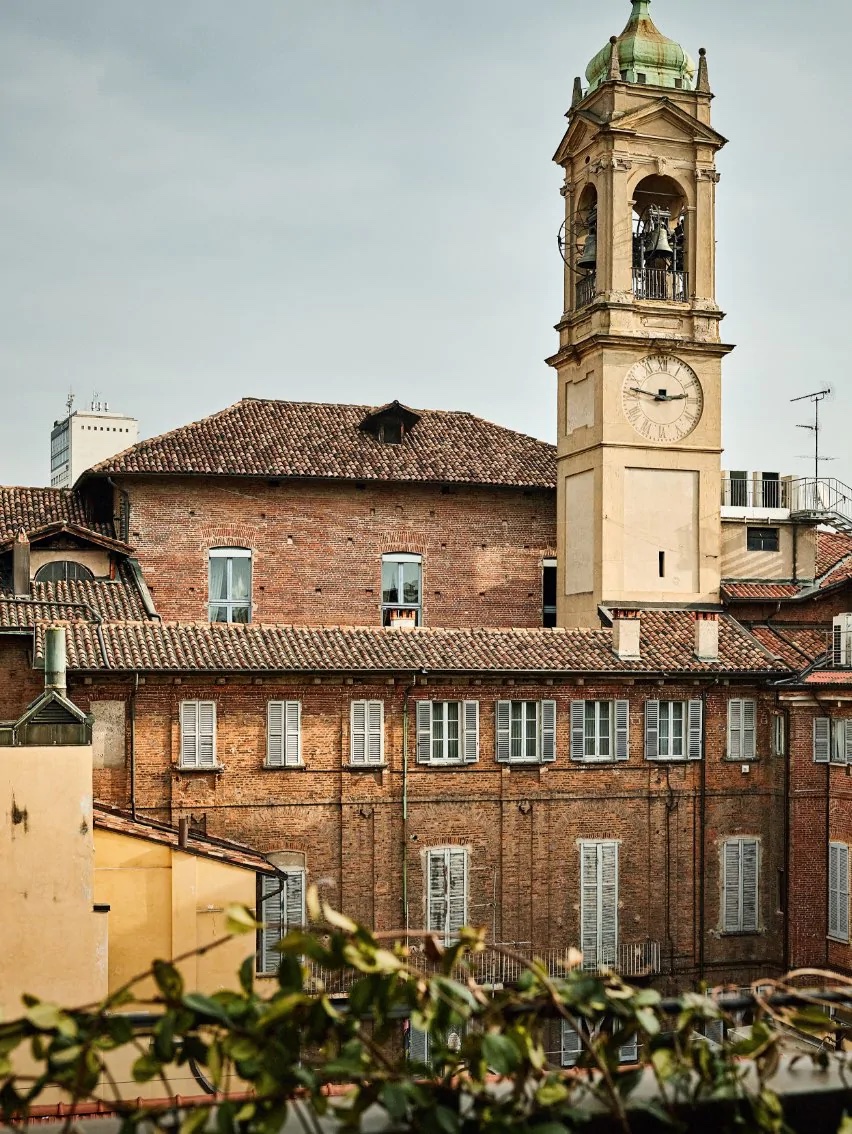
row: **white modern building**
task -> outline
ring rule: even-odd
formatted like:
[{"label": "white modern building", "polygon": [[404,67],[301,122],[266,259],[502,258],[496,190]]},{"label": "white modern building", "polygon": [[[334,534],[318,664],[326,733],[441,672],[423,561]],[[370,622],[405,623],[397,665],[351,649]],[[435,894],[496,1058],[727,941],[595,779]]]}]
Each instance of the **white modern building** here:
[{"label": "white modern building", "polygon": [[56,421],[51,432],[51,487],[70,488],[85,470],[135,444],[138,440],[138,422],[135,418],[110,411],[107,403],[93,400],[88,410],[74,411],[61,421]]}]

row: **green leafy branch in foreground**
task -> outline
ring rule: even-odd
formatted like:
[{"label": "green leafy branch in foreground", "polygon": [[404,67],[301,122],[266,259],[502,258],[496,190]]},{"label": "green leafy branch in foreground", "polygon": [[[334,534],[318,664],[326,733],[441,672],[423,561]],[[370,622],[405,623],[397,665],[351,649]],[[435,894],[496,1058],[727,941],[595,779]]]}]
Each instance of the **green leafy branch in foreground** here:
[{"label": "green leafy branch in foreground", "polygon": [[[325,905],[311,891],[308,903],[314,930],[290,932],[280,943],[281,961],[273,993],[255,983],[253,955],[239,967],[239,988],[208,995],[186,990],[176,961],[159,961],[98,1005],[72,1011],[27,997],[25,1016],[0,1026],[0,1111],[8,1124],[23,1123],[32,1107],[54,1098],[57,1086],[74,1105],[100,1101],[123,1116],[122,1134],[133,1134],[142,1121],[179,1127],[179,1134],[197,1134],[214,1116],[217,1134],[278,1134],[296,1099],[302,1100],[296,1112],[306,1134],[318,1134],[320,1117],[331,1114],[347,1129],[357,1131],[368,1108],[382,1108],[394,1125],[429,1134],[474,1133],[559,1134],[587,1128],[591,1115],[605,1116],[610,1130],[629,1132],[636,1126],[685,1131],[694,1107],[710,1102],[718,1107],[716,1130],[785,1131],[780,1102],[766,1085],[782,1049],[778,1022],[820,1035],[831,1030],[824,1007],[818,1002],[780,1014],[761,1004],[748,1042],[712,1046],[699,1033],[722,1014],[715,1002],[695,993],[681,997],[676,1014],[664,1012],[656,990],[631,988],[615,974],[582,972],[579,953],[568,958],[565,973],[554,979],[538,961],[527,962],[520,980],[511,988],[485,990],[473,978],[475,955],[487,948],[482,930],[464,929],[457,943],[444,947],[431,934],[421,934],[431,970],[416,968],[399,934],[374,934]],[[120,1049],[134,1050],[133,1076],[138,1083],[157,1081],[163,1098],[175,1095],[168,1076],[187,1065],[200,1067],[219,1093],[179,1113],[175,1103],[146,1106],[123,1100],[111,1068]],[[576,1070],[566,1072],[547,1063],[545,1033],[554,1017],[579,1032],[582,1049]],[[346,1006],[305,981],[305,959],[329,973],[351,977]],[[430,1066],[408,1062],[402,1040],[403,1019],[430,1036]],[[151,977],[158,992],[147,1004],[157,1016],[142,1032],[121,1011],[140,1002],[134,990]],[[229,910],[229,933],[254,933],[260,926],[246,909]],[[637,1037],[644,1065],[620,1068],[620,1047]],[[655,1092],[636,1092],[645,1067],[655,1080]],[[516,962],[523,960],[509,950],[488,946]],[[22,1052],[36,1071],[20,1072]]]}]

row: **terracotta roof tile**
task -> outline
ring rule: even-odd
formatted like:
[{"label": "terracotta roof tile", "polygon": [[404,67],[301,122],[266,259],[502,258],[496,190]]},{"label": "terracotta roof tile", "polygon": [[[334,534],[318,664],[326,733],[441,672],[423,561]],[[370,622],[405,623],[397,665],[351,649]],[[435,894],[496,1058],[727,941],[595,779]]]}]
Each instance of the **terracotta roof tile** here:
[{"label": "terracotta roof tile", "polygon": [[[35,602],[16,601],[8,574],[0,575],[0,630],[32,628],[36,623],[59,619],[65,621],[91,621],[93,610],[105,621],[133,621],[146,619],[146,613],[133,572],[125,561],[117,566],[115,579],[101,579],[46,583],[30,583],[30,596]],[[92,609],[88,610],[72,604],[84,604]]]},{"label": "terracotta roof tile", "polygon": [[70,523],[109,536],[114,536],[110,525],[92,522],[86,513],[82,497],[72,490],[65,489],[0,486],[0,543],[12,538],[23,528],[28,533],[55,523]]},{"label": "terracotta roof tile", "polygon": [[[142,622],[104,624],[102,634],[108,657],[106,668],[95,627],[77,622],[68,626],[68,665],[73,671],[99,669],[188,672],[378,672],[399,671],[555,673],[671,672],[788,672],[785,664],[774,659],[745,629],[728,616],[720,617],[720,661],[702,662],[694,657],[694,622],[691,612],[655,611],[642,612],[642,660],[625,662],[613,654],[611,630],[440,629],[388,630],[382,628],[310,627]],[[35,656],[41,655],[42,629],[36,633]]]},{"label": "terracotta roof tile", "polygon": [[783,599],[793,597],[800,593],[801,588],[798,584],[786,583],[762,583],[722,581],[722,596],[727,599],[745,599],[766,600]]},{"label": "terracotta roof tile", "polygon": [[420,418],[399,444],[387,444],[360,427],[365,418],[376,411],[376,407],[245,398],[217,414],[140,443],[93,468],[96,473],[225,475],[455,483],[551,488],[555,486],[555,446],[462,412],[427,410],[410,411]]},{"label": "terracotta roof tile", "polygon": [[827,645],[827,634],[825,630],[793,624],[750,625],[750,633],[769,651],[778,656],[791,668],[801,670],[826,653]]},{"label": "terracotta roof tile", "polygon": [[803,684],[810,685],[852,685],[852,671],[835,669],[822,669],[814,671],[806,676],[803,680]]},{"label": "terracotta roof tile", "polygon": [[816,571],[819,578],[842,559],[852,554],[852,536],[836,532],[818,531],[817,536]]}]

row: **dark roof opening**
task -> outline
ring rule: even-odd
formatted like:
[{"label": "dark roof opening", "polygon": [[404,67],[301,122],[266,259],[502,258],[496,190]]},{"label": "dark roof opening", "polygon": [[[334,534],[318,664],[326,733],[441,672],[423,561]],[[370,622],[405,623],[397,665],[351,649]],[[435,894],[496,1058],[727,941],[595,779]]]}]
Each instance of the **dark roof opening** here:
[{"label": "dark roof opening", "polygon": [[365,416],[359,424],[360,429],[371,434],[384,443],[389,444],[400,444],[404,436],[412,430],[420,420],[419,414],[395,400],[391,403],[381,407]]}]

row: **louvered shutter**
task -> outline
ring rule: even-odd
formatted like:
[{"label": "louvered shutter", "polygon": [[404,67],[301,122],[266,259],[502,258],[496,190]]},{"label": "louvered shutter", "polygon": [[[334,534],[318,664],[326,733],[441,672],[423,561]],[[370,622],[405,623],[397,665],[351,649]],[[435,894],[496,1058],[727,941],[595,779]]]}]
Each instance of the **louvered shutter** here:
[{"label": "louvered shutter", "polygon": [[495,723],[496,757],[497,762],[508,763],[510,759],[510,735],[511,701],[497,701],[495,708]]},{"label": "louvered shutter", "polygon": [[814,762],[829,762],[830,756],[831,739],[830,734],[830,719],[826,717],[819,717],[814,719],[813,726],[813,756]]},{"label": "louvered shutter", "polygon": [[570,712],[570,757],[572,761],[582,761],[585,757],[585,700],[571,701]]},{"label": "louvered shutter", "polygon": [[619,1062],[622,1064],[630,1064],[638,1062],[638,1037],[634,1036],[631,1040],[619,1047]]},{"label": "louvered shutter", "polygon": [[462,705],[463,719],[463,759],[465,763],[477,762],[479,758],[479,701],[464,701]]},{"label": "louvered shutter", "polygon": [[416,725],[417,737],[416,744],[417,762],[423,764],[430,764],[432,757],[432,701],[418,701],[416,709]]},{"label": "louvered shutter", "polygon": [[646,759],[655,760],[659,759],[659,700],[650,700],[645,702],[645,753]]},{"label": "louvered shutter", "polygon": [[722,1019],[706,1020],[704,1026],[704,1034],[707,1039],[713,1043],[721,1046],[724,1041],[724,1023]]},{"label": "louvered shutter", "polygon": [[446,935],[448,940],[455,940],[460,930],[467,923],[467,852],[462,849],[447,851],[448,905]]},{"label": "louvered shutter", "polygon": [[367,701],[353,701],[351,706],[350,755],[352,764],[362,764],[366,762]]},{"label": "louvered shutter", "polygon": [[556,758],[556,700],[543,700],[540,705],[541,719],[541,762],[554,762]]},{"label": "louvered shutter", "polygon": [[740,841],[741,853],[741,874],[742,900],[740,929],[745,932],[757,932],[759,919],[759,893],[758,888],[759,844],[757,839],[744,839]]},{"label": "louvered shutter", "polygon": [[839,937],[838,922],[839,899],[838,876],[839,858],[841,845],[836,843],[829,843],[828,883],[828,935],[832,937]]},{"label": "louvered shutter", "polygon": [[285,933],[284,916],[284,882],[282,878],[263,875],[261,883],[262,904],[261,913],[262,922],[259,972],[266,974],[273,974],[277,972],[282,955],[274,948]]},{"label": "louvered shutter", "polygon": [[447,895],[448,883],[446,863],[446,856],[443,851],[433,850],[428,852],[427,859],[427,928],[431,931],[444,935],[447,921]]},{"label": "louvered shutter", "polygon": [[428,1064],[429,1060],[429,1038],[428,1033],[411,1025],[408,1032],[408,1058],[412,1063],[421,1064]]},{"label": "louvered shutter", "polygon": [[373,764],[380,764],[383,760],[383,701],[368,701],[367,706],[367,762]]},{"label": "louvered shutter", "polygon": [[618,845],[614,842],[605,842],[600,845],[600,945],[603,963],[613,967],[617,961],[618,884]]},{"label": "louvered shutter", "polygon": [[742,720],[743,700],[733,699],[728,702],[728,749],[727,754],[730,759],[735,760],[741,759],[743,746],[742,728],[743,724]]},{"label": "louvered shutter", "polygon": [[625,761],[629,759],[629,700],[617,700],[614,704],[615,742],[615,760],[620,761]]},{"label": "louvered shutter", "polygon": [[576,1065],[582,1052],[582,1046],[579,1033],[569,1025],[564,1018],[561,1022],[561,1061],[563,1067],[571,1067]]},{"label": "louvered shutter", "polygon": [[723,910],[723,924],[725,932],[737,932],[740,928],[741,872],[740,849],[740,840],[727,840],[724,845]]},{"label": "louvered shutter", "polygon": [[844,745],[845,761],[848,765],[852,765],[852,719],[847,719],[844,723],[844,729],[845,733],[844,740]]},{"label": "louvered shutter", "polygon": [[287,871],[286,894],[286,930],[302,927],[305,923],[305,876],[303,870]]},{"label": "louvered shutter", "polygon": [[182,702],[180,709],[181,743],[180,763],[184,766],[195,767],[198,763],[198,703],[191,701]]},{"label": "louvered shutter", "polygon": [[599,868],[598,845],[594,843],[583,843],[580,848],[581,862],[581,941],[580,946],[584,957],[583,968],[594,970],[598,964],[599,924]]},{"label": "louvered shutter", "polygon": [[271,766],[282,766],[284,761],[284,703],[280,701],[269,701],[267,708],[267,752],[266,763]]},{"label": "louvered shutter", "polygon": [[297,701],[286,701],[284,715],[285,730],[284,759],[286,766],[291,767],[301,765],[301,703]]},{"label": "louvered shutter", "polygon": [[216,707],[214,702],[203,701],[198,703],[198,767],[215,767],[216,763],[215,736],[216,714]]},{"label": "louvered shutter", "polygon": [[742,755],[744,759],[755,759],[757,754],[756,735],[756,714],[757,706],[754,699],[743,700],[742,724],[743,728],[742,745]]},{"label": "louvered shutter", "polygon": [[688,704],[687,723],[687,755],[689,760],[700,760],[702,756],[703,739],[702,734],[702,712],[703,706],[701,700],[690,700]]}]

